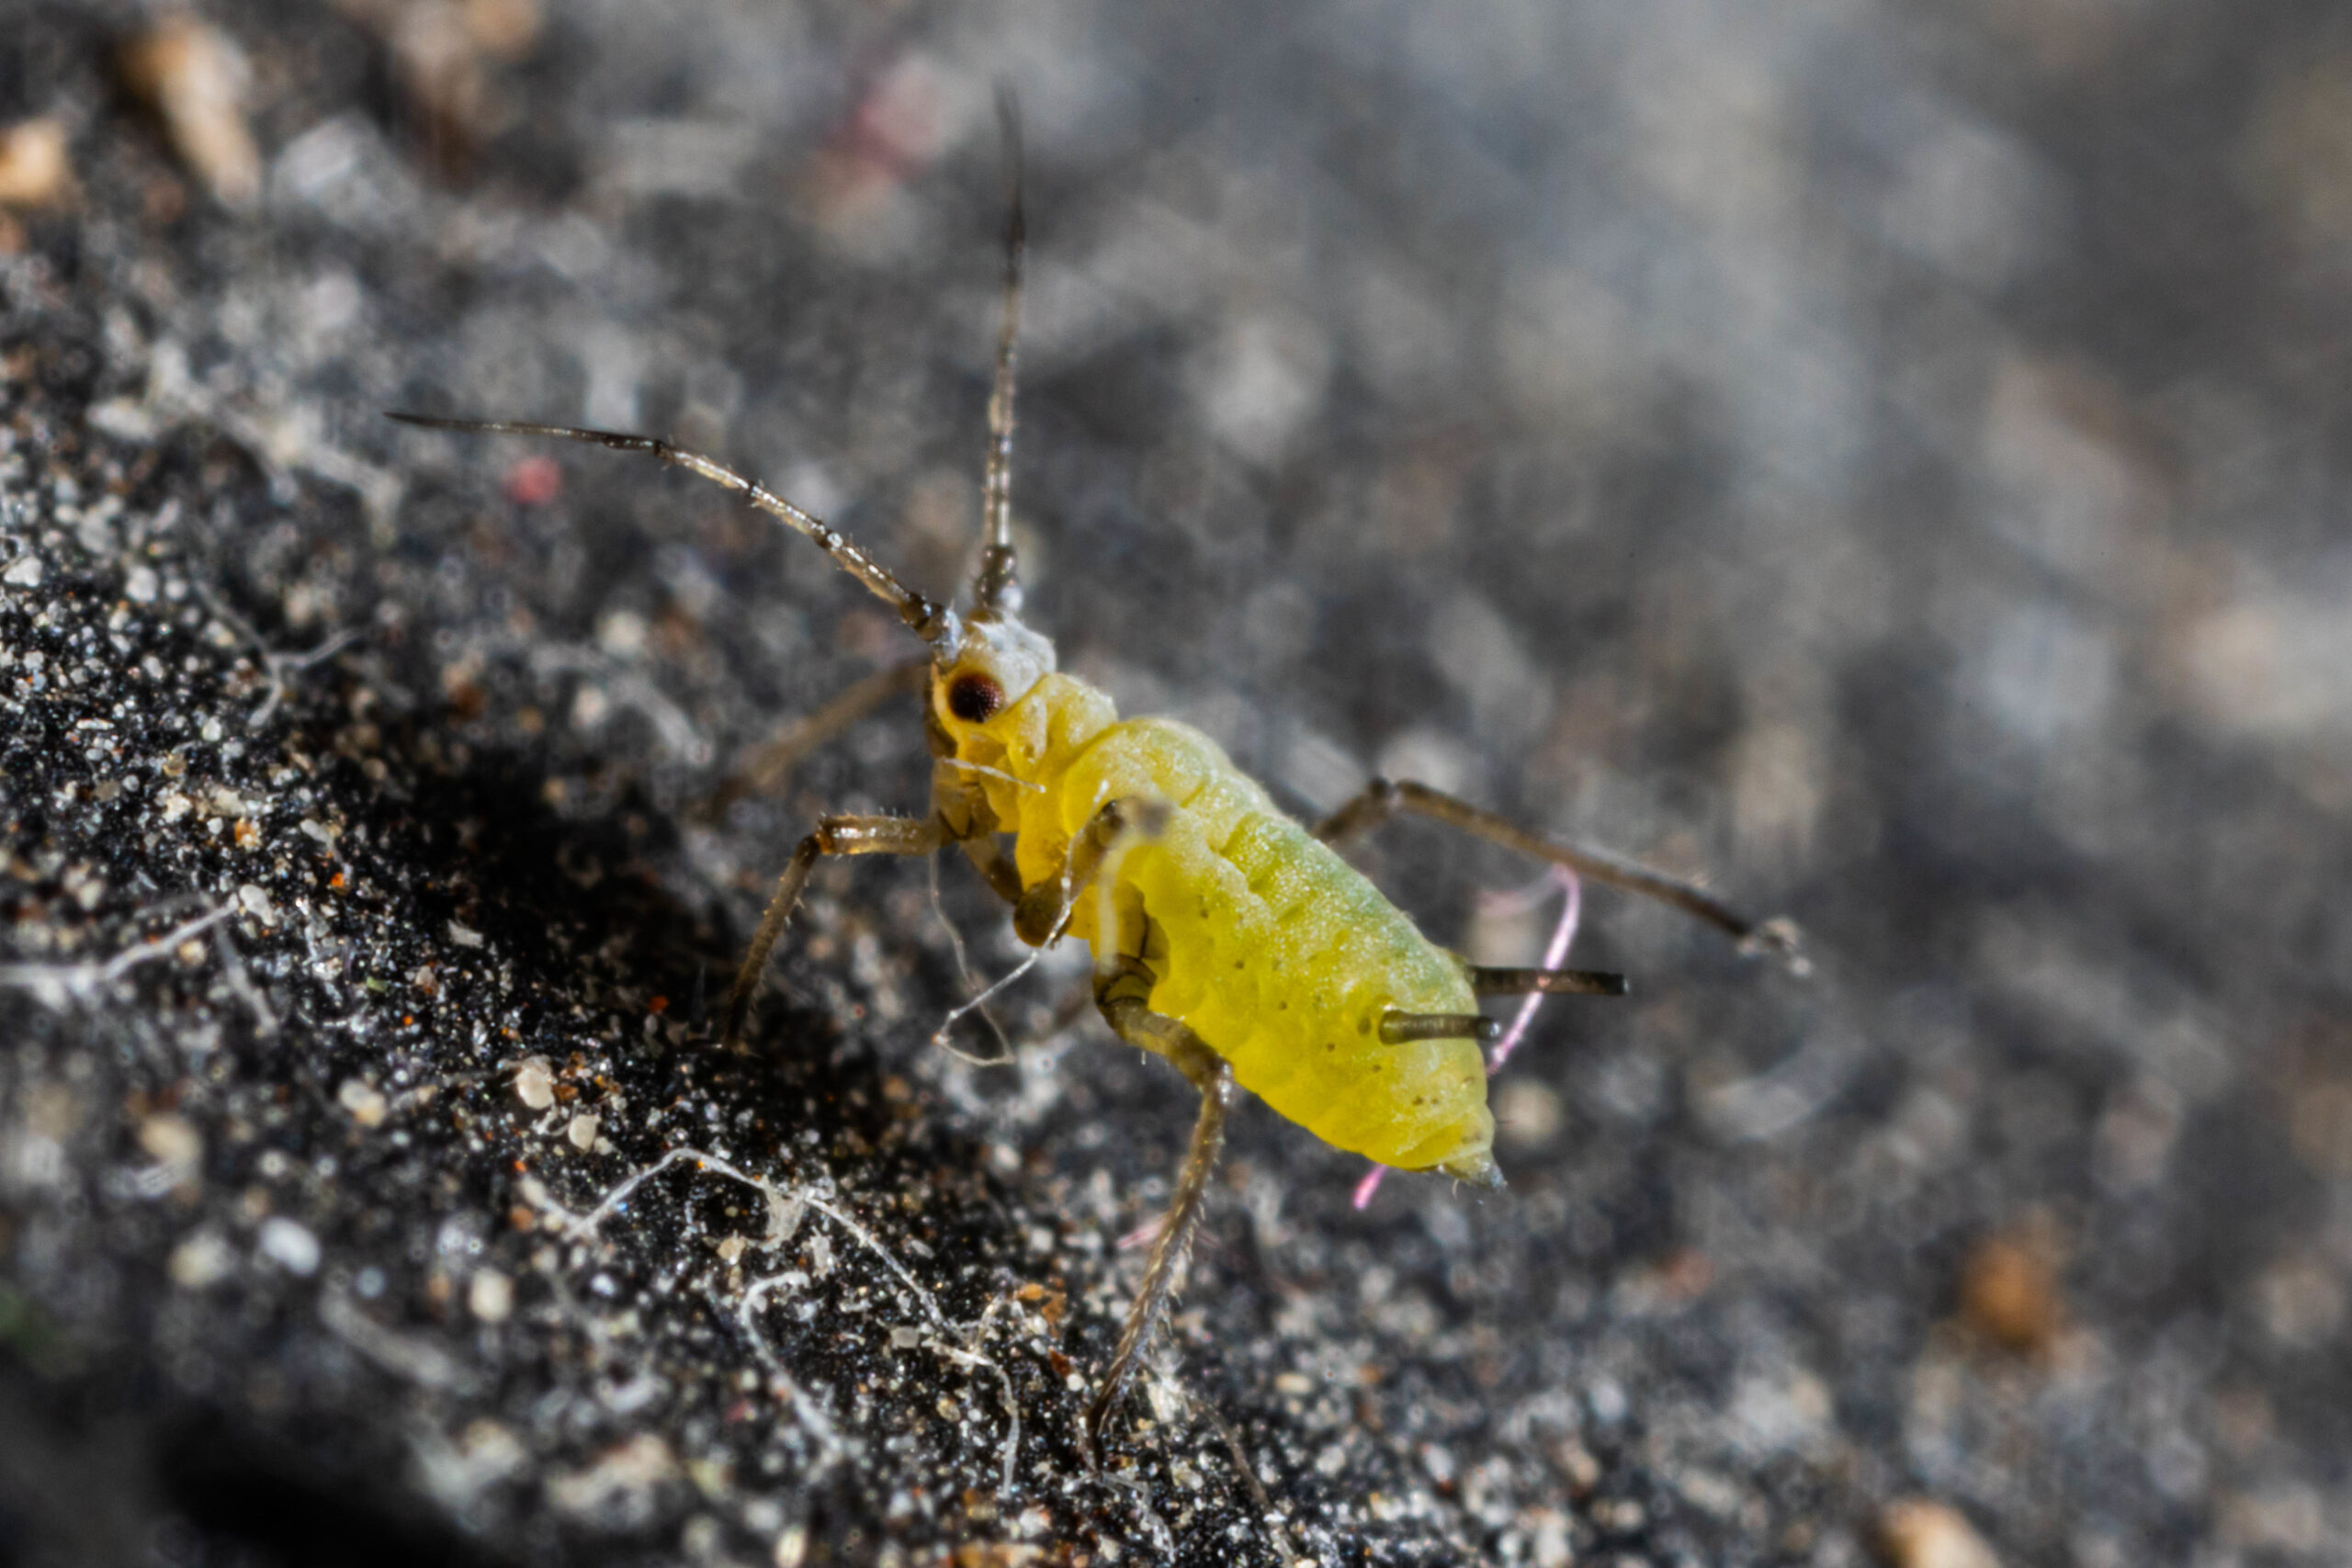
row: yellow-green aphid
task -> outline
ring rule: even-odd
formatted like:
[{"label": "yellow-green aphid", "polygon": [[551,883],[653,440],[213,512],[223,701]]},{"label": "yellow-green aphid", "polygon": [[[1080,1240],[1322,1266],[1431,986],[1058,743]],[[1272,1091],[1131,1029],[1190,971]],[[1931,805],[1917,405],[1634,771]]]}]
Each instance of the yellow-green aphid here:
[{"label": "yellow-green aphid", "polygon": [[1241,1087],[1331,1145],[1404,1170],[1433,1169],[1488,1187],[1498,1185],[1481,1048],[1468,1033],[1384,1043],[1380,1028],[1390,1013],[1475,1018],[1478,1008],[1466,964],[1431,943],[1363,876],[1283,811],[1203,733],[1168,719],[1120,719],[1105,694],[1039,663],[1042,642],[1011,621],[969,626],[965,648],[933,686],[933,717],[950,746],[940,806],[955,828],[975,795],[996,829],[1014,834],[1013,862],[1024,889],[1059,879],[1080,835],[1110,801],[1149,801],[1167,808],[1158,829],[1130,845],[1107,880],[1111,913],[1099,897],[1074,899],[1066,930],[1101,953],[1137,960],[1149,979],[1140,997],[1151,1012],[1182,1021],[1228,1065]]},{"label": "yellow-green aphid", "polygon": [[[925,855],[956,844],[1013,908],[1016,932],[1034,947],[1074,936],[1093,950],[1097,1009],[1121,1039],[1168,1058],[1200,1089],[1201,1115],[1148,1266],[1083,1429],[1091,1447],[1166,1308],[1200,1212],[1228,1109],[1243,1088],[1329,1143],[1388,1166],[1498,1187],[1480,1043],[1495,1032],[1476,1008],[1484,994],[1622,993],[1622,978],[1579,971],[1479,968],[1436,946],[1329,846],[1400,811],[1427,816],[1602,882],[1670,901],[1750,947],[1772,947],[1801,966],[1786,921],[1748,922],[1693,886],[1600,852],[1556,843],[1422,785],[1380,780],[1312,831],[1288,818],[1204,734],[1168,719],[1120,719],[1106,694],[1057,670],[1052,643],[1023,626],[1009,505],[1015,356],[1023,241],[1015,131],[1004,104],[1009,174],[1006,282],[984,478],[985,545],[967,612],[925,598],[818,518],[724,466],[652,437],[535,423],[391,416],[440,429],[551,436],[653,455],[725,486],[814,541],[898,614],[926,645],[927,734],[935,762],[931,811],[922,817],[825,816],[797,849],[753,937],[729,998],[722,1036],[738,1038],[767,960],[820,857],[844,854]],[[806,733],[830,732],[902,682],[874,680],[809,721]]]}]

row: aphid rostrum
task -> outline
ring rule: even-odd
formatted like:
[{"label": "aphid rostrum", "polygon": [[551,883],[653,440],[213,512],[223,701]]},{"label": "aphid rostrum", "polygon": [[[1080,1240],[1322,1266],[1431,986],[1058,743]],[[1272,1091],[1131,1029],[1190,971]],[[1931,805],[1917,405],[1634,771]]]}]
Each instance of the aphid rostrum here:
[{"label": "aphid rostrum", "polygon": [[[1499,1187],[1480,1043],[1496,1032],[1478,998],[1497,995],[1623,993],[1622,977],[1577,970],[1481,968],[1432,943],[1333,848],[1400,812],[1430,818],[1598,882],[1663,900],[1721,930],[1748,951],[1775,951],[1801,968],[1793,926],[1745,919],[1697,886],[1602,851],[1560,843],[1419,784],[1377,779],[1319,826],[1293,820],[1204,733],[1172,719],[1120,717],[1110,696],[1058,669],[1052,641],[1025,626],[1010,513],[1016,354],[1025,245],[1017,138],[1009,107],[1006,265],[983,485],[984,545],[966,610],[925,597],[824,522],[738,472],[652,436],[528,423],[390,415],[407,423],[455,431],[553,437],[652,455],[723,486],[813,541],[897,615],[927,647],[925,730],[935,762],[930,810],[918,816],[823,816],[793,853],[745,955],[727,1003],[722,1037],[737,1040],[766,964],[819,859],[834,855],[925,855],[956,845],[1012,908],[1015,932],[1033,948],[1072,936],[1094,953],[1094,1001],[1114,1034],[1174,1064],[1201,1094],[1197,1125],[1112,1360],[1087,1415],[1090,1438],[1117,1404],[1169,1302],[1201,1209],[1228,1111],[1245,1089],[1328,1143],[1395,1168],[1440,1172],[1483,1188]],[[866,701],[878,701],[900,683],[877,678]]]}]

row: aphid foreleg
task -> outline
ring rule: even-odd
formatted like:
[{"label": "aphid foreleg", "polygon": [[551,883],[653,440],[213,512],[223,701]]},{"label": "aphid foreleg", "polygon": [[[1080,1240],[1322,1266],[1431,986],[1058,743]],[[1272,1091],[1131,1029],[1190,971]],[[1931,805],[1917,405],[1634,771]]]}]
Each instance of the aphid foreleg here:
[{"label": "aphid foreleg", "polygon": [[1781,957],[1792,974],[1808,974],[1811,964],[1800,950],[1797,928],[1786,917],[1754,921],[1736,912],[1693,882],[1660,872],[1609,852],[1557,842],[1451,795],[1413,782],[1374,778],[1361,794],[1315,828],[1316,836],[1333,844],[1373,829],[1400,812],[1428,818],[1599,882],[1665,902],[1725,932],[1746,952],[1770,952]]},{"label": "aphid foreleg", "polygon": [[1086,1416],[1084,1437],[1090,1461],[1099,1450],[1102,1426],[1125,1393],[1136,1365],[1168,1310],[1200,1218],[1208,1181],[1222,1145],[1226,1115],[1240,1094],[1228,1066],[1179,1020],[1152,1012],[1139,998],[1114,994],[1136,974],[1127,960],[1100,989],[1097,999],[1104,1019],[1123,1040],[1170,1058],[1202,1093],[1200,1112],[1186,1157],[1102,1384]]},{"label": "aphid foreleg", "polygon": [[810,751],[845,732],[896,694],[922,689],[932,663],[925,656],[865,676],[813,713],[794,719],[754,750],[718,785],[703,809],[708,818],[718,818],[739,798],[775,792]]},{"label": "aphid foreleg", "polygon": [[[1015,933],[1028,945],[1043,945],[1062,929],[1076,897],[1085,891],[1105,889],[1115,880],[1117,863],[1126,850],[1158,836],[1165,821],[1168,807],[1159,802],[1139,797],[1114,799],[1099,807],[1070,844],[1060,875],[1044,878],[1022,893],[1015,905]],[[1099,972],[1114,955],[1107,949],[1097,955]],[[1106,943],[1113,926],[1103,923]]]},{"label": "aphid foreleg", "polygon": [[961,843],[968,860],[991,888],[1008,903],[1017,905],[1023,895],[1017,866],[996,834],[989,832],[965,839]]},{"label": "aphid foreleg", "polygon": [[931,854],[948,841],[948,833],[940,819],[846,815],[821,818],[814,829],[796,849],[747,951],[728,1000],[721,1042],[731,1048],[737,1042],[765,964],[803,891],[818,858],[824,855],[888,854],[909,856]]}]

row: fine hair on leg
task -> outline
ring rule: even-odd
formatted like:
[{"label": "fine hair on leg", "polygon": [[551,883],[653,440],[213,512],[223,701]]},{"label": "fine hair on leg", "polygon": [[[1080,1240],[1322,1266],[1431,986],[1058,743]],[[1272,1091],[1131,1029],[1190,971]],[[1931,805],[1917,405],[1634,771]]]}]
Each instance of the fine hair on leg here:
[{"label": "fine hair on leg", "polygon": [[821,818],[813,831],[801,841],[782,874],[736,976],[728,1000],[721,1034],[722,1044],[736,1045],[763,969],[799,898],[818,858],[826,855],[887,854],[910,856],[931,854],[947,841],[945,829],[936,818],[839,815]]},{"label": "fine hair on leg", "polygon": [[1692,881],[1668,874],[1608,851],[1557,842],[1488,811],[1418,783],[1374,778],[1363,792],[1314,828],[1316,837],[1334,845],[1367,831],[1399,813],[1427,818],[1598,882],[1666,903],[1726,933],[1745,953],[1769,952],[1778,956],[1793,975],[1806,975],[1812,966],[1801,951],[1797,927],[1784,917],[1755,921],[1738,913]]}]

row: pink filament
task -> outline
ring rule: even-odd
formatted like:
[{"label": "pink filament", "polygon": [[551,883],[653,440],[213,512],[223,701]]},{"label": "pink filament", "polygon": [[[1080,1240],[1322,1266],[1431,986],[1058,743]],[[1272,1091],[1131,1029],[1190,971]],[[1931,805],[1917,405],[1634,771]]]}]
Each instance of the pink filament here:
[{"label": "pink filament", "polygon": [[[1564,888],[1564,901],[1560,918],[1539,967],[1551,971],[1562,966],[1579,923],[1581,897],[1580,879],[1566,867],[1553,866],[1551,877]],[[1545,993],[1532,992],[1524,997],[1510,1026],[1492,1050],[1487,1068],[1489,1077],[1498,1074],[1523,1038],[1534,1016],[1545,998]]]},{"label": "pink filament", "polygon": [[[1561,886],[1565,895],[1561,916],[1539,966],[1548,970],[1561,968],[1577,929],[1581,899],[1580,879],[1566,867],[1553,866],[1546,880]],[[1515,1016],[1491,1052],[1487,1065],[1488,1077],[1497,1075],[1521,1041],[1546,996],[1544,992],[1532,992],[1523,998]],[[1360,1212],[1366,1208],[1374,1196],[1388,1168],[1374,1163],[1354,1189],[1351,1207]]]}]

